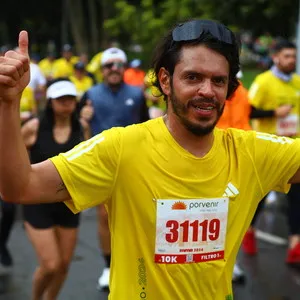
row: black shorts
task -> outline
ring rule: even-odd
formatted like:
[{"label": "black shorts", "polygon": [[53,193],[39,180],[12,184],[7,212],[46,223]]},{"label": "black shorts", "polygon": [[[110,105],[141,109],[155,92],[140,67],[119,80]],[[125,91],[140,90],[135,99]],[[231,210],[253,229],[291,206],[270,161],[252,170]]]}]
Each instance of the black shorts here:
[{"label": "black shorts", "polygon": [[59,203],[40,204],[28,205],[24,205],[23,208],[24,220],[28,222],[32,227],[39,229],[45,229],[56,226],[59,226],[67,228],[77,228],[79,225],[79,220],[80,214],[75,214],[63,203],[59,202]]}]

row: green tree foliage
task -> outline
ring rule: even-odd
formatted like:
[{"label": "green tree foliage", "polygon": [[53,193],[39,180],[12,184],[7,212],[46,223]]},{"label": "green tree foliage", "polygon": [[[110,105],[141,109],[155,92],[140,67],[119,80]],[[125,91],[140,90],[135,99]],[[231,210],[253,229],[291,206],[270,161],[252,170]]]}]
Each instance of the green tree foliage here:
[{"label": "green tree foliage", "polygon": [[30,33],[32,51],[43,50],[51,39],[53,40],[60,50],[60,44],[68,42],[73,43],[78,51],[93,54],[108,46],[112,40],[117,40],[126,49],[135,44],[141,45],[146,59],[149,58],[158,39],[175,23],[192,18],[205,18],[219,20],[235,30],[243,29],[252,31],[256,35],[266,32],[285,37],[289,37],[295,34],[298,12],[299,0],[181,0],[79,0],[54,0],[43,2],[39,0],[30,0],[22,1],[13,0],[9,1],[3,1],[0,12],[0,45],[7,44],[15,45],[17,34],[20,29],[27,29]]},{"label": "green tree foliage", "polygon": [[105,21],[104,25],[111,35],[117,38],[121,44],[137,44],[142,46],[144,59],[148,60],[159,38],[164,34],[167,29],[174,24],[174,20],[177,21],[187,19],[196,13],[192,11],[195,9],[195,0],[183,0],[179,1],[171,0],[167,0],[158,2],[153,0],[141,0],[139,5],[134,5],[124,0],[117,0],[115,3],[116,13],[114,17]]},{"label": "green tree foliage", "polygon": [[161,35],[164,28],[164,21],[157,13],[152,0],[142,0],[139,6],[132,5],[123,0],[120,0],[115,3],[116,12],[115,17],[105,21],[104,25],[110,34],[112,36],[117,38],[121,44],[135,44],[142,45],[144,54],[146,56],[153,50],[153,46],[157,41],[157,37]]},{"label": "green tree foliage", "polygon": [[158,39],[169,28],[174,24],[181,21],[193,18],[204,18],[217,20],[224,23],[234,30],[249,30],[256,34],[260,34],[265,32],[269,32],[274,35],[280,35],[284,37],[288,37],[294,34],[296,26],[298,6],[298,0],[291,0],[287,1],[277,0],[190,0],[166,0],[162,1],[148,0],[133,1],[117,0],[115,3],[115,15],[104,22],[104,26],[110,33],[110,35],[118,39],[122,45],[137,44],[141,45],[145,54],[145,60],[149,59],[149,55],[152,51]]}]

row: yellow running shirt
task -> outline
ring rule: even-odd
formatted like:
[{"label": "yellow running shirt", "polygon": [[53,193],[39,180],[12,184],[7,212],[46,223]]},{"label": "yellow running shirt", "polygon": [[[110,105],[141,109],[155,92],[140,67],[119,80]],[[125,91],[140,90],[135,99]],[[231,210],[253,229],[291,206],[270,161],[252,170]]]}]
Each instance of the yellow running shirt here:
[{"label": "yellow running shirt", "polygon": [[32,114],[36,112],[36,104],[34,96],[34,92],[32,88],[28,86],[26,86],[22,94],[22,96],[20,102],[20,113],[27,114],[28,114],[28,117]]},{"label": "yellow running shirt", "polygon": [[49,60],[51,59],[45,58],[38,63],[38,64],[43,74],[46,78],[52,78],[53,74],[54,65],[54,61]]},{"label": "yellow running shirt", "polygon": [[105,201],[108,209],[112,241],[112,257],[109,300],[130,300],[134,299],[161,300],[233,300],[231,279],[233,267],[241,241],[250,224],[258,203],[270,190],[287,192],[289,188],[288,181],[300,166],[300,140],[235,129],[214,129],[214,143],[210,151],[202,158],[197,158],[180,146],[174,139],[168,130],[162,118],[157,118],[141,124],[107,130],[87,141],[80,144],[70,151],[52,158],[72,198],[66,203],[73,212],[77,212]]},{"label": "yellow running shirt", "polygon": [[72,75],[72,76],[69,77],[70,79],[74,84],[76,88],[77,94],[77,100],[80,100],[83,95],[87,90],[93,86],[93,82],[92,78],[88,76],[84,76],[83,78],[79,79]]},{"label": "yellow running shirt", "polygon": [[76,56],[72,56],[70,60],[68,61],[63,57],[60,58],[55,60],[53,64],[53,72],[52,74],[53,78],[66,77],[68,77],[72,75],[74,70],[74,66],[79,60],[80,59]]},{"label": "yellow running shirt", "polygon": [[257,109],[268,110],[274,110],[284,104],[291,104],[293,107],[288,119],[283,120],[273,117],[263,118],[252,120],[253,129],[258,131],[282,135],[290,135],[285,133],[280,129],[282,125],[287,126],[289,123],[296,124],[295,132],[297,132],[294,136],[300,134],[300,124],[299,120],[300,110],[300,76],[294,73],[291,80],[287,82],[280,79],[273,74],[271,70],[269,70],[257,76],[250,88],[248,95],[250,103]]}]

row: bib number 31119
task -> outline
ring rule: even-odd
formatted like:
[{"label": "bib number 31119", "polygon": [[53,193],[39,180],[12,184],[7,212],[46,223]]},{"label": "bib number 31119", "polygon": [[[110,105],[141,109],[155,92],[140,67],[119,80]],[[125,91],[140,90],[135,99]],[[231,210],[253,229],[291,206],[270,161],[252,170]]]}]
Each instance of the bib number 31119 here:
[{"label": "bib number 31119", "polygon": [[228,208],[228,198],[218,198],[214,199],[169,200],[157,200],[157,215],[156,234],[155,257],[155,262],[168,264],[185,263],[189,263],[216,260],[224,258],[224,252],[227,222]]}]

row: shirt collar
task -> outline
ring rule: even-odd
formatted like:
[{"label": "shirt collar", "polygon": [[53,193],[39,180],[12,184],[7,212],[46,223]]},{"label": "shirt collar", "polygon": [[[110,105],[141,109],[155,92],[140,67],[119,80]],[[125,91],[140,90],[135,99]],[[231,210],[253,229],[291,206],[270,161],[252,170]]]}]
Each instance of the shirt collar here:
[{"label": "shirt collar", "polygon": [[273,75],[286,82],[287,82],[291,81],[292,77],[292,74],[288,74],[284,73],[278,69],[276,65],[273,65],[271,68],[271,73],[272,71]]}]

